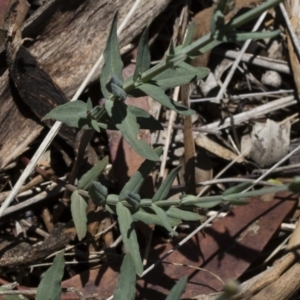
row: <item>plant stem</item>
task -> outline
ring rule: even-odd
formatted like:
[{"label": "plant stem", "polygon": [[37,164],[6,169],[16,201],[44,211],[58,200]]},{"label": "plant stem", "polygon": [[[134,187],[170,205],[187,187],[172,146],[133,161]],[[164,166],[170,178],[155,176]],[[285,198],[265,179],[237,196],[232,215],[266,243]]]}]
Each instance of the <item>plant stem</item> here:
[{"label": "plant stem", "polygon": [[[178,47],[175,49],[176,55],[183,55],[183,57],[197,56],[206,52],[215,47],[224,41],[215,41],[211,33],[209,33],[198,40],[183,48],[178,51]],[[281,0],[270,0],[234,19],[230,22],[229,26],[234,29],[239,27],[260,15],[266,10],[273,7],[281,2]],[[161,73],[165,70],[173,66],[173,62],[167,60],[160,63],[142,74],[141,78],[143,82],[149,82],[152,78]],[[127,92],[129,92],[135,88],[132,77],[124,82],[123,89]]]}]

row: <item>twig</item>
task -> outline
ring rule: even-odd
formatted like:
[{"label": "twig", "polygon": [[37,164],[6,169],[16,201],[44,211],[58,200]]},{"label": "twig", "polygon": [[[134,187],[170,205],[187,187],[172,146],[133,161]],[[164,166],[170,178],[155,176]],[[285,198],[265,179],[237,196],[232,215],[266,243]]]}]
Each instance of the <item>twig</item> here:
[{"label": "twig", "polygon": [[287,160],[293,155],[300,150],[300,145],[297,147],[284,157],[266,172],[259,177],[259,178],[254,181],[253,185],[243,191],[243,193],[249,190],[250,189],[267,176],[271,173],[279,166],[285,162]]},{"label": "twig", "polygon": [[49,189],[48,189],[27,200],[10,207],[5,210],[2,214],[2,216],[4,216],[8,215],[25,208],[29,206],[37,203],[41,201],[45,200],[50,197],[52,197],[60,193],[66,189],[62,187],[60,187],[54,183],[53,184]]},{"label": "twig", "polygon": [[[237,95],[228,95],[228,98],[232,100],[241,100],[248,99],[252,97],[259,97],[264,96],[268,97],[268,96],[286,93],[292,93],[295,91],[291,89],[288,90],[284,90],[270,91],[254,93],[249,93]],[[206,98],[193,98],[189,100],[190,103],[194,103],[205,102],[210,101],[215,102],[217,98],[215,97],[210,97]]]},{"label": "twig", "polygon": [[299,40],[294,31],[288,15],[284,5],[283,3],[280,3],[279,6],[281,10],[283,16],[285,20],[291,39],[292,40],[294,45],[294,49],[297,54],[299,61],[300,59],[300,45]]},{"label": "twig", "polygon": [[[247,63],[271,70],[277,71],[286,74],[291,74],[291,71],[288,65],[285,61],[278,60],[276,59],[264,58],[259,56],[255,56],[251,54],[244,54],[241,59],[243,62]],[[234,59],[237,57],[239,52],[231,50],[229,50],[225,52],[221,50],[217,48],[213,50],[213,53],[229,58]]]},{"label": "twig", "polygon": [[[34,295],[37,293],[37,289],[32,289],[30,290],[12,290],[0,291],[0,295]],[[79,296],[81,300],[84,300],[85,298],[82,293],[78,290],[72,287],[68,287],[70,288],[63,288],[62,291],[65,292],[74,292]]]},{"label": "twig", "polygon": [[36,227],[31,223],[24,219],[21,219],[20,222],[23,226],[24,225],[29,228],[34,227],[34,231],[44,237],[45,237],[45,238],[50,236],[50,234],[41,229]]},{"label": "twig", "polygon": [[[240,183],[247,182],[252,183],[256,180],[252,179],[244,178],[222,178],[220,179],[215,179],[207,181],[204,181],[196,183],[196,186],[202,186],[218,184],[223,183]],[[261,181],[257,184],[264,186],[275,186],[278,184],[274,184],[266,181]],[[175,185],[171,187],[171,190],[180,190],[185,188],[185,185],[183,184],[181,185]]]},{"label": "twig", "polygon": [[[84,239],[86,240],[80,242],[75,245],[69,245],[67,246],[63,249],[59,251],[53,253],[46,257],[46,259],[50,258],[57,255],[58,254],[62,252],[65,252],[74,248],[75,247],[76,247],[87,242],[88,240]],[[94,236],[89,239],[95,238],[104,234],[110,231],[116,224],[116,222],[112,223],[112,224],[102,231],[98,233]],[[116,241],[107,248],[114,248],[116,244],[115,245]],[[104,250],[103,253],[104,255]]]},{"label": "twig", "polygon": [[[296,104],[297,102],[294,97],[295,96],[289,96],[287,97],[281,98],[265,104],[248,111],[237,114],[233,116],[234,122],[235,125],[248,121],[253,118],[256,118],[264,114],[268,113]],[[215,130],[220,130],[228,127],[231,126],[230,119],[231,118],[226,118],[222,124],[220,126],[220,122],[214,122],[210,124],[202,126],[202,128],[206,129]],[[178,139],[178,137],[175,138]]]},{"label": "twig", "polygon": [[[298,164],[295,164],[287,166],[279,167],[271,171],[273,172],[271,173],[286,171],[293,169],[299,169],[300,167],[300,163],[296,163]],[[254,173],[264,173],[268,172],[269,169],[257,169],[252,172]]]},{"label": "twig", "polygon": [[[251,110],[234,115],[233,118],[234,124],[237,125],[242,123],[248,121],[253,118],[257,118],[262,115],[281,109],[288,107],[292,105],[297,104],[297,100],[295,100],[294,96],[290,96],[278,99],[257,107]],[[218,131],[227,128],[231,126],[231,117],[227,117],[220,125],[220,120],[203,126],[200,128],[209,130]],[[183,134],[178,134],[175,139],[175,141],[183,140]]]},{"label": "twig", "polygon": [[[227,88],[227,87],[231,80],[237,67],[240,62],[243,55],[250,44],[252,40],[253,39],[248,39],[244,44],[241,50],[240,51],[238,56],[231,67],[231,68],[219,92],[217,96],[216,102],[219,103],[225,92]],[[252,32],[256,31],[259,27],[263,21],[268,11],[265,11],[260,17],[253,28]]]},{"label": "twig", "polygon": [[[167,134],[165,142],[164,150],[161,163],[159,177],[163,179],[165,167],[169,149],[172,131],[173,124],[175,120],[176,114],[176,112],[172,110],[170,113],[169,121],[167,130]],[[174,93],[173,97],[174,101],[177,101],[178,99],[180,88],[178,87],[176,87],[174,91]]]},{"label": "twig", "polygon": [[[241,158],[248,152],[248,149],[242,153],[233,160],[220,171],[214,178],[215,179],[217,179],[223,174],[235,163]],[[209,186],[205,186],[207,187],[203,188],[197,196],[197,197],[201,197],[201,195],[202,195],[211,187]]]}]

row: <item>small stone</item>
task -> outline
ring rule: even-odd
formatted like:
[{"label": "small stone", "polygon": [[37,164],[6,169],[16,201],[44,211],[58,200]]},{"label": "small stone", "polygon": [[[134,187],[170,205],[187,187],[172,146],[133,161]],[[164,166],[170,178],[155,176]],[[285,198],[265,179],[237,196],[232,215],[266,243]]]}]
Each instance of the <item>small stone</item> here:
[{"label": "small stone", "polygon": [[266,85],[276,88],[278,88],[280,87],[282,83],[282,79],[279,73],[275,71],[271,71],[271,70],[266,72],[262,75],[262,79],[261,79],[263,84]]}]

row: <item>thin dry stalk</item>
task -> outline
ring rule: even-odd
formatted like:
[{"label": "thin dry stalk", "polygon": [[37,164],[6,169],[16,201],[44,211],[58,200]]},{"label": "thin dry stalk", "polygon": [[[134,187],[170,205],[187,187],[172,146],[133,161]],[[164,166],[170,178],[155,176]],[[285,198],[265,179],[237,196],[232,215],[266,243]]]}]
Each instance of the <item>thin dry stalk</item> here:
[{"label": "thin dry stalk", "polygon": [[[291,71],[288,65],[285,61],[282,61],[277,59],[273,59],[256,56],[255,56],[251,54],[244,54],[241,59],[242,61],[246,63],[250,63],[253,65],[261,67],[266,69],[271,70],[277,71],[286,74],[291,74]],[[239,52],[231,50],[224,52],[217,49],[216,48],[213,52],[216,54],[229,58],[234,59],[239,56]]]},{"label": "thin dry stalk", "polygon": [[[226,91],[229,84],[241,60],[243,55],[247,49],[250,44],[252,40],[253,39],[248,39],[244,44],[242,48],[239,53],[238,57],[235,60],[222,86],[217,96],[216,102],[219,103],[223,95]],[[266,16],[268,12],[269,11],[265,11],[260,17],[253,28],[252,31],[253,32],[259,29],[259,28]]]}]

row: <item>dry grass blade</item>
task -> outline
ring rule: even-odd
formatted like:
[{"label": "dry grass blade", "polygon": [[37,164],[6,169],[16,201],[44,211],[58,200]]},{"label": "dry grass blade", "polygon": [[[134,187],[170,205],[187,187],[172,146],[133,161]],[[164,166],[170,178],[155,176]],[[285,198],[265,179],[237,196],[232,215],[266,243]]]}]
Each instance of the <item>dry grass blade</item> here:
[{"label": "dry grass blade", "polygon": [[[229,84],[234,74],[234,73],[238,66],[240,62],[243,55],[249,46],[251,42],[251,39],[250,39],[246,41],[243,46],[239,53],[238,57],[235,60],[219,92],[217,96],[216,102],[219,103]],[[256,31],[260,27],[268,12],[266,10],[260,17],[259,19],[252,30],[252,32]]]},{"label": "dry grass blade", "polygon": [[[270,59],[266,57],[258,57],[252,54],[244,54],[241,59],[242,62],[249,63],[253,65],[261,67],[266,69],[271,70],[277,71],[286,74],[292,74],[288,65],[285,61],[274,59]],[[225,52],[215,48],[214,53],[215,53],[228,58],[235,59],[239,56],[239,52],[231,50],[229,50]]]},{"label": "dry grass blade", "polygon": [[[245,122],[249,121],[251,119],[255,118],[264,114],[288,107],[297,103],[297,100],[295,100],[294,96],[289,96],[279,99],[275,100],[271,102],[267,103],[248,111],[238,114],[233,117],[234,123],[236,125]],[[202,126],[202,128],[213,130],[220,130],[231,126],[231,122],[230,118],[226,118],[222,124],[223,125],[219,125],[220,123],[221,122],[216,122],[206,125]]]}]

